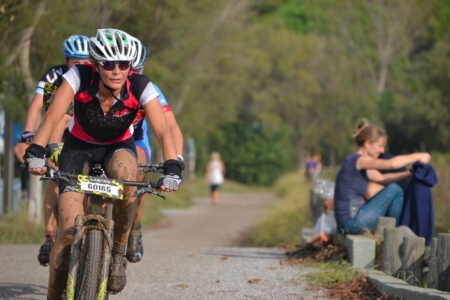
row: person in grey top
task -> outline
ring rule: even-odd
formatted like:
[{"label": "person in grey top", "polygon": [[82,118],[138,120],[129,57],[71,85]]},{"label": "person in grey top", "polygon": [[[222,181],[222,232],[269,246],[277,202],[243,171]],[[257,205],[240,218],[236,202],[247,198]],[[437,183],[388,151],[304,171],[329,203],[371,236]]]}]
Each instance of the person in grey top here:
[{"label": "person in grey top", "polygon": [[351,154],[346,157],[336,177],[334,200],[335,214],[338,230],[343,234],[357,234],[365,230],[374,230],[378,216],[387,216],[396,218],[398,226],[403,206],[403,190],[395,183],[411,177],[411,173],[407,171],[383,174],[378,170],[385,170],[396,169],[418,161],[427,164],[431,158],[430,153],[415,153],[396,156],[389,159],[379,159],[380,154],[384,152],[386,133],[380,128],[370,123],[367,119],[363,118],[358,121],[353,135],[357,148],[356,152]]}]

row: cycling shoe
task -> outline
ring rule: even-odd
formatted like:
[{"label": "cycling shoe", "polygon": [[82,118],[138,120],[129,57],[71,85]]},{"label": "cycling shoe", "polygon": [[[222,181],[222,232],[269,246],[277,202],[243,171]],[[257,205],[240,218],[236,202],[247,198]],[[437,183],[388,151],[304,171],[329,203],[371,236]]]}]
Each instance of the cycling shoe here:
[{"label": "cycling shoe", "polygon": [[129,235],[127,248],[126,255],[127,260],[132,263],[136,263],[140,261],[142,259],[144,250],[143,247],[142,234],[141,230],[132,230]]},{"label": "cycling shoe", "polygon": [[50,253],[52,248],[54,244],[54,242],[50,241],[48,241],[41,245],[41,246],[39,250],[38,259],[40,265],[44,266],[48,266],[50,258]]},{"label": "cycling shoe", "polygon": [[126,271],[125,273],[127,261],[122,255],[114,255],[112,261],[110,268],[108,283],[108,287],[107,288],[110,293],[114,294],[118,293],[123,290],[126,284]]}]

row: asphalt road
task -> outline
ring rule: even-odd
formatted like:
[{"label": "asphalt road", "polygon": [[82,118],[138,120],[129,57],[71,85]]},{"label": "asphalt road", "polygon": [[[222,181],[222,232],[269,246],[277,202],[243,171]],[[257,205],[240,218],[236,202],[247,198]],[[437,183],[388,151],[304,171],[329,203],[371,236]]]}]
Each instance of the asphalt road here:
[{"label": "asphalt road", "polygon": [[[182,211],[170,210],[165,212],[167,216],[164,221],[152,228],[144,230],[144,257],[141,262],[134,264],[129,263],[127,267],[127,285],[123,291],[109,299],[155,299],[159,300],[186,299],[262,299],[328,299],[322,289],[311,287],[301,276],[315,270],[280,264],[285,258],[283,250],[272,248],[236,247],[237,240],[259,219],[274,200],[273,196],[264,194],[223,194],[218,206],[212,206],[207,198],[194,199],[196,204],[192,209]],[[36,257],[40,245],[0,245],[0,299],[46,299],[46,291],[48,275],[48,268],[39,266]]]}]

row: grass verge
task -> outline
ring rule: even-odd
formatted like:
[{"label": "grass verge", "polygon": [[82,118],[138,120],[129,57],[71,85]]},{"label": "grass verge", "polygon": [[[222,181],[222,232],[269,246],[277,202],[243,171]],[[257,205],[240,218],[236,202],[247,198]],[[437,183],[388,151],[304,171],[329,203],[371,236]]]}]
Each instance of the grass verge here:
[{"label": "grass verge", "polygon": [[355,269],[351,264],[344,260],[340,261],[332,261],[310,262],[304,264],[305,267],[311,267],[320,270],[316,272],[309,273],[304,276],[310,283],[316,286],[332,286],[338,283],[342,282],[346,282],[350,280],[358,280],[365,276]]},{"label": "grass verge", "polygon": [[301,227],[312,227],[309,203],[311,184],[301,173],[289,173],[278,180],[274,185],[273,190],[280,199],[273,205],[268,214],[264,217],[262,221],[257,224],[252,232],[251,237],[255,246],[268,247],[276,246],[280,244],[297,245],[301,243]]}]

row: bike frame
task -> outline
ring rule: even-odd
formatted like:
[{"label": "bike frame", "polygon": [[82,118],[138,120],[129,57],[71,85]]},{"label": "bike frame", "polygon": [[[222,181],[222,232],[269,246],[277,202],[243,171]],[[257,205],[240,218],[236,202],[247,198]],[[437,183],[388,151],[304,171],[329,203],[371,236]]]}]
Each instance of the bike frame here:
[{"label": "bike frame", "polygon": [[[133,196],[137,196],[146,193],[154,194],[165,199],[163,195],[156,193],[153,189],[157,187],[157,182],[146,182],[124,181],[108,179],[102,171],[101,166],[96,165],[94,169],[94,176],[68,174],[57,171],[50,171],[50,177],[43,177],[42,179],[62,180],[73,185],[76,178],[76,186],[78,192],[86,194],[89,198],[89,213],[86,215],[78,215],[75,219],[74,226],[75,230],[71,245],[71,252],[65,298],[67,300],[75,300],[77,289],[77,282],[79,279],[79,269],[81,263],[85,263],[82,259],[82,254],[87,255],[87,249],[83,248],[83,243],[86,243],[86,239],[87,233],[94,230],[102,233],[102,239],[101,268],[96,276],[98,281],[95,299],[99,300],[103,300],[108,298],[109,293],[107,289],[110,264],[112,258],[114,223],[112,218],[113,202],[113,198],[117,201],[124,200],[123,195],[123,186],[128,185],[137,186],[138,189]],[[138,167],[145,167],[144,172],[161,172],[162,164],[143,164]]]}]

